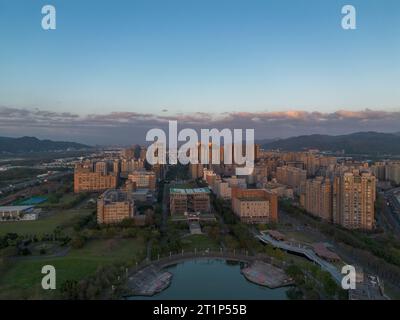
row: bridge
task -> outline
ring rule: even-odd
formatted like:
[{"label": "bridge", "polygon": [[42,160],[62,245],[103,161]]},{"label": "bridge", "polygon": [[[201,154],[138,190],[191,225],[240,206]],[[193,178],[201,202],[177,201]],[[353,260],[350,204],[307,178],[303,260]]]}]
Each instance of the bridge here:
[{"label": "bridge", "polygon": [[129,271],[131,275],[150,266],[160,269],[182,262],[189,260],[204,259],[220,259],[232,261],[243,262],[250,263],[257,260],[272,264],[278,268],[282,268],[287,264],[264,254],[250,255],[246,250],[229,250],[220,248],[220,250],[216,250],[202,249],[184,252],[183,250],[179,253],[171,253],[165,256],[160,256],[153,260],[147,259]]},{"label": "bridge", "polygon": [[330,273],[334,280],[340,285],[343,277],[342,275],[333,264],[330,263],[316,255],[314,251],[307,247],[297,243],[286,242],[280,241],[274,239],[266,233],[261,233],[261,235],[255,235],[261,242],[266,243],[283,250],[289,252],[302,255],[311,261],[317,264],[324,270]]}]

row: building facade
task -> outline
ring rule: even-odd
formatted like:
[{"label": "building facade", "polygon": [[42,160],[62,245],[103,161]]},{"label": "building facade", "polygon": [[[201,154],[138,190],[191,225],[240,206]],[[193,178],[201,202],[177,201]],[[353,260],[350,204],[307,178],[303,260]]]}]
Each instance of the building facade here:
[{"label": "building facade", "polygon": [[[86,163],[84,164],[78,164],[75,166],[74,177],[74,192],[77,193],[82,192],[103,191],[107,189],[113,188],[117,188],[118,179],[117,175],[113,173],[108,174],[104,174],[103,165],[96,167],[91,164]],[[98,169],[99,172],[95,172],[94,168]]]},{"label": "building facade", "polygon": [[174,188],[170,188],[170,208],[171,214],[183,214],[186,212],[194,212],[209,213],[211,209],[210,202],[210,190],[207,188],[198,188],[190,189]]},{"label": "building facade", "polygon": [[155,172],[142,170],[137,170],[135,171],[134,171],[128,175],[128,179],[133,182],[136,186],[137,189],[144,189],[142,188],[148,189],[154,191],[156,188],[156,176]]},{"label": "building facade", "polygon": [[276,172],[276,178],[279,183],[282,183],[292,187],[294,191],[296,194],[300,194],[301,190],[301,185],[306,181],[307,175],[307,171],[296,167],[284,166],[280,167],[277,167]]},{"label": "building facade", "polygon": [[109,224],[118,223],[125,219],[133,218],[135,213],[134,202],[129,195],[129,193],[114,189],[110,189],[103,193],[99,198],[97,202],[97,222],[100,224]]},{"label": "building facade", "polygon": [[243,223],[269,223],[278,221],[278,199],[277,195],[264,189],[246,189],[232,188],[232,210]]},{"label": "building facade", "polygon": [[333,215],[333,222],[339,224],[348,229],[359,229],[370,230],[374,228],[375,207],[374,209],[376,194],[376,178],[369,172],[359,172],[357,169],[352,172],[346,172],[341,175],[334,178],[333,191],[333,201],[332,205]]},{"label": "building facade", "polygon": [[331,182],[328,178],[320,177],[315,178],[307,180],[305,186],[304,202],[302,204],[306,211],[328,222],[332,222],[332,187]]}]

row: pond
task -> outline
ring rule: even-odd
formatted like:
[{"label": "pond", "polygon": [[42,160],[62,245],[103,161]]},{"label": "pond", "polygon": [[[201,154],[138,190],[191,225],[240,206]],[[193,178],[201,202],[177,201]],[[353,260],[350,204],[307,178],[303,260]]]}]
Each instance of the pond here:
[{"label": "pond", "polygon": [[172,282],[169,287],[160,293],[150,297],[138,297],[138,296],[127,298],[132,300],[149,299],[183,300],[187,299],[202,300],[213,299],[266,300],[287,300],[286,291],[291,287],[285,287],[272,289],[254,284],[246,280],[240,271],[243,264],[236,262],[219,259],[200,259],[196,260],[186,261],[164,269],[173,274]]}]

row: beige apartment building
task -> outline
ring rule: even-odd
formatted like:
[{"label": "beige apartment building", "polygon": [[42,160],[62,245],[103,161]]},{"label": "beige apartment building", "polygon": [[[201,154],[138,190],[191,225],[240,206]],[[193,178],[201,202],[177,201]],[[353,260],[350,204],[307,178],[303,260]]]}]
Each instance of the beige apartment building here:
[{"label": "beige apartment building", "polygon": [[263,184],[263,188],[277,195],[279,199],[280,198],[285,198],[292,199],[294,198],[293,189],[290,187],[289,187],[286,185],[275,182],[267,182]]},{"label": "beige apartment building", "polygon": [[194,164],[190,163],[189,166],[189,170],[191,179],[195,179],[203,177],[203,171],[204,169],[202,164]]},{"label": "beige apartment building", "polygon": [[[74,177],[74,193],[82,192],[101,191],[108,189],[117,187],[118,179],[117,175],[113,173],[109,174],[104,174],[104,169],[102,164],[97,167],[91,163],[86,162],[75,166]],[[94,168],[99,171],[97,172],[94,171]]]},{"label": "beige apartment building", "polygon": [[286,185],[291,186],[296,194],[300,194],[301,185],[306,182],[307,175],[307,171],[299,168],[286,166],[282,166],[284,167],[277,167],[276,172],[276,178],[279,183],[282,183]]},{"label": "beige apartment building", "polygon": [[94,166],[95,170],[94,171],[103,175],[107,175],[108,171],[108,169],[107,162],[105,161],[97,161]]},{"label": "beige apartment building", "polygon": [[153,191],[156,189],[156,176],[155,172],[151,171],[140,170],[136,170],[134,171],[128,175],[128,180],[133,181],[131,182],[135,183],[137,189],[149,189]]},{"label": "beige apartment building", "polygon": [[400,184],[400,162],[391,162],[386,165],[386,166],[385,174],[386,180],[390,181],[396,184]]},{"label": "beige apartment building", "polygon": [[120,190],[110,189],[103,193],[99,198],[97,202],[97,220],[99,224],[109,224],[121,222],[122,220],[134,217],[135,210],[134,205],[134,201],[129,197],[129,193]]},{"label": "beige apartment building", "polygon": [[232,188],[232,210],[239,218],[241,222],[253,224],[254,223],[263,223],[278,222],[278,202],[277,195],[264,189],[246,189]]},{"label": "beige apartment building", "polygon": [[144,168],[144,161],[139,159],[140,160],[132,159],[122,159],[121,164],[121,172],[126,178],[126,175],[136,170],[139,170]]},{"label": "beige apartment building", "polygon": [[332,222],[332,187],[331,182],[328,178],[320,177],[315,178],[307,180],[305,184],[304,196],[302,205],[306,210],[308,212],[326,221]]},{"label": "beige apartment building", "polygon": [[219,198],[226,200],[232,199],[231,198],[232,190],[228,182],[222,181],[218,181],[216,184],[215,188],[215,192]]},{"label": "beige apartment building", "polygon": [[341,225],[346,228],[353,229],[359,229],[370,230],[374,228],[374,207],[376,195],[376,177],[369,172],[361,172],[358,170],[354,170],[351,172],[346,172],[341,175],[334,178],[333,189],[333,199],[332,206],[333,222]]}]

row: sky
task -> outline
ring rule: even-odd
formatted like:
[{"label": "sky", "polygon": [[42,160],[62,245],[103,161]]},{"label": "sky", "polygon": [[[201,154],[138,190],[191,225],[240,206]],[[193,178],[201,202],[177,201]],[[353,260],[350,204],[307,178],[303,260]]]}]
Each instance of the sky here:
[{"label": "sky", "polygon": [[[87,0],[83,1],[71,0],[0,0],[0,136],[32,135],[41,138],[69,140],[93,144],[112,143],[128,144],[143,141],[147,130],[153,127],[165,127],[168,120],[178,120],[181,127],[201,127],[256,128],[256,138],[272,138],[314,133],[342,134],[357,131],[399,131],[400,95],[400,0],[325,0]],[[347,4],[354,5],[357,13],[357,30],[344,30],[341,26],[341,8]],[[41,26],[42,6],[50,4],[56,8],[57,29],[44,31]]]}]

